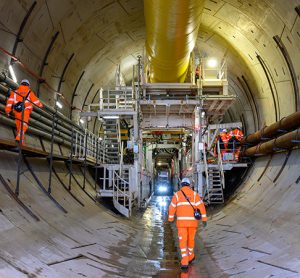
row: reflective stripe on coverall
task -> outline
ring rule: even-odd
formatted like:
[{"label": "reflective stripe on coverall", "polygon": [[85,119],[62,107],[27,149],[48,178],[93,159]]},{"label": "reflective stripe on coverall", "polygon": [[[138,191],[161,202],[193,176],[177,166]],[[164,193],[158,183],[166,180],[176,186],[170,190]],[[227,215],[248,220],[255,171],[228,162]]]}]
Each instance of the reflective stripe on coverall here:
[{"label": "reflective stripe on coverall", "polygon": [[[24,135],[28,128],[28,123],[30,116],[30,114],[33,109],[33,105],[35,105],[41,108],[43,107],[42,103],[39,100],[34,93],[30,90],[29,86],[21,85],[20,85],[18,89],[14,92],[15,91],[11,91],[9,98],[8,98],[5,110],[6,114],[8,114],[11,112],[13,105],[17,104],[18,102],[22,102],[27,95],[29,91],[31,91],[30,92],[24,104],[25,109],[24,110],[23,126],[22,135],[22,144],[24,144]],[[16,140],[20,141],[22,122],[21,124],[22,118],[22,112],[18,112],[14,110],[14,114],[17,131],[16,138]]]},{"label": "reflective stripe on coverall", "polygon": [[[179,244],[181,251],[182,260],[181,261],[181,265],[187,265],[194,257],[194,247],[195,243],[194,240],[198,224],[198,220],[194,219],[194,211],[192,207],[186,199],[182,193],[179,191],[174,194],[171,203],[169,207],[169,215],[168,219],[171,223],[174,220],[175,214],[177,219],[176,224],[178,231]],[[200,209],[202,217],[202,221],[207,221],[206,210],[204,204],[199,195],[187,186],[183,186],[181,190],[185,193],[194,207]]]}]

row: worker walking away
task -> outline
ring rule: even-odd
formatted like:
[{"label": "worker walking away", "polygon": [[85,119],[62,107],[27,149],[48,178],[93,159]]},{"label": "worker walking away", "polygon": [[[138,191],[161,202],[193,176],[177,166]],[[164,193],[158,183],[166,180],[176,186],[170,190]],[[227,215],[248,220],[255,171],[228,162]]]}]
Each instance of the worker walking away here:
[{"label": "worker walking away", "polygon": [[[11,91],[10,95],[7,101],[5,111],[8,116],[12,110],[14,114],[17,132],[16,137],[16,142],[21,140],[21,144],[24,145],[25,132],[27,131],[28,127],[28,123],[30,116],[30,114],[33,109],[33,104],[41,108],[43,107],[42,103],[39,100],[34,93],[30,88],[30,83],[28,80],[24,79],[19,87],[16,91]],[[22,132],[22,138],[20,137]],[[23,115],[23,119],[22,118]],[[23,124],[22,123],[23,120]]]},{"label": "worker walking away", "polygon": [[176,224],[178,231],[179,244],[181,252],[181,268],[184,272],[188,269],[188,265],[195,260],[194,248],[195,242],[195,236],[198,224],[198,220],[202,219],[203,226],[206,227],[207,223],[207,219],[206,210],[203,202],[200,196],[194,191],[190,187],[190,180],[187,178],[183,178],[181,184],[182,188],[174,194],[171,203],[169,207],[169,212],[168,221],[173,223],[176,214],[177,219]]}]

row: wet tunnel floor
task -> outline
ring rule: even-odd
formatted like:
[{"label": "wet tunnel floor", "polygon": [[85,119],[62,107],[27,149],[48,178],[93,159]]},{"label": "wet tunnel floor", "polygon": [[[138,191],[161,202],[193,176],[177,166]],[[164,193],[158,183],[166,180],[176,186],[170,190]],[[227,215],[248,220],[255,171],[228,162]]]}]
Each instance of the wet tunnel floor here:
[{"label": "wet tunnel floor", "polygon": [[[175,225],[175,223],[170,224],[167,220],[167,213],[170,197],[164,197],[158,196],[153,198],[147,210],[142,214],[135,216],[135,221],[138,221],[144,224],[144,231],[139,246],[143,251],[145,257],[148,261],[157,262],[158,268],[155,270],[156,274],[149,275],[148,277],[163,277],[167,278],[184,277],[196,278],[207,277],[228,277],[220,271],[211,257],[208,249],[204,247],[203,243],[198,233],[196,237],[196,244],[195,249],[196,259],[193,264],[189,267],[188,272],[180,272],[180,261],[178,249],[177,232]],[[140,269],[142,275],[147,275],[147,274]],[[199,227],[198,232],[202,229]]]}]

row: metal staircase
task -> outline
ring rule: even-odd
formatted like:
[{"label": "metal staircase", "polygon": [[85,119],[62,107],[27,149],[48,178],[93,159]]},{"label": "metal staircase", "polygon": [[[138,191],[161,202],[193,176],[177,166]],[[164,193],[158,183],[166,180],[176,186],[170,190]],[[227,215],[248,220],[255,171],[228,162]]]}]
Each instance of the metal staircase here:
[{"label": "metal staircase", "polygon": [[208,181],[207,194],[208,202],[211,204],[215,204],[224,203],[223,187],[222,176],[221,172],[218,166],[219,165],[209,165],[208,168]]},{"label": "metal staircase", "polygon": [[100,182],[100,189],[97,197],[108,197],[113,198],[113,203],[116,209],[122,214],[127,217],[130,217],[133,204],[134,200],[134,167],[131,165],[124,165],[110,164],[100,166],[103,170],[103,175],[99,178]]},{"label": "metal staircase", "polygon": [[119,119],[105,119],[103,123],[104,140],[105,152],[108,165],[109,164],[117,164],[119,163],[120,145],[120,136]]},{"label": "metal staircase", "polygon": [[116,209],[122,214],[127,217],[131,217],[131,211],[133,199],[134,199],[130,188],[130,182],[129,173],[130,169],[128,168],[126,169],[121,169],[117,171],[114,171],[113,180],[113,202]]},{"label": "metal staircase", "polygon": [[207,163],[206,154],[204,158],[206,178],[206,186],[203,194],[204,198],[204,200],[208,202],[210,204],[220,204],[224,203],[224,195],[223,190],[225,187],[224,171],[220,151],[220,146],[218,141],[217,145],[218,157],[218,163],[216,164],[209,164]]}]

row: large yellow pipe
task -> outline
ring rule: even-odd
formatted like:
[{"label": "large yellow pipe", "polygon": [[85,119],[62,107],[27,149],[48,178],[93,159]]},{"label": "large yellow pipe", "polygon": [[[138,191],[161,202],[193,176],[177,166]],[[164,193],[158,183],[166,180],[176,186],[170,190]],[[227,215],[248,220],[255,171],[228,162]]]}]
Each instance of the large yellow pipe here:
[{"label": "large yellow pipe", "polygon": [[188,67],[190,54],[194,48],[201,20],[201,16],[204,0],[144,0],[144,10],[146,25],[146,50],[149,61],[150,78],[150,82],[184,82]]}]

